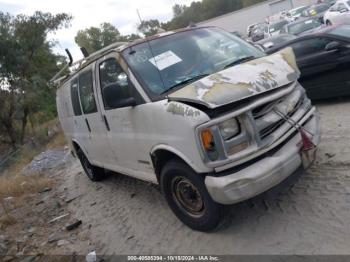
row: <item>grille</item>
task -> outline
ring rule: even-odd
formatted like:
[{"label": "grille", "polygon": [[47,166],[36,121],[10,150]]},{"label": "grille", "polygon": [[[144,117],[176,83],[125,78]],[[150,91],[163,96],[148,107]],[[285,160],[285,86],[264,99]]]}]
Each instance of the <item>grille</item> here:
[{"label": "grille", "polygon": [[[282,117],[273,112],[273,109],[276,108],[288,117],[292,117],[295,113],[301,106],[303,103],[305,95],[300,92],[294,92],[291,94],[287,95],[276,101],[270,102],[256,108],[252,110],[252,114],[258,129],[260,138],[262,141],[268,137],[282,126],[287,121]],[[291,106],[292,104],[292,108],[287,108]]]}]

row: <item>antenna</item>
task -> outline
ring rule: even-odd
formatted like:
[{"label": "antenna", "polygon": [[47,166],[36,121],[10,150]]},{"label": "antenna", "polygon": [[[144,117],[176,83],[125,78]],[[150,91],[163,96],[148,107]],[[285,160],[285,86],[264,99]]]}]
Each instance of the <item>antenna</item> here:
[{"label": "antenna", "polygon": [[[147,37],[145,36],[146,41],[150,50],[152,57],[154,60],[155,65],[160,78],[162,84],[164,89],[164,91],[166,91],[165,89],[165,85],[160,71],[158,67],[156,59],[151,46],[149,41]],[[136,9],[141,25],[143,21],[144,20],[142,20],[138,9]]]}]

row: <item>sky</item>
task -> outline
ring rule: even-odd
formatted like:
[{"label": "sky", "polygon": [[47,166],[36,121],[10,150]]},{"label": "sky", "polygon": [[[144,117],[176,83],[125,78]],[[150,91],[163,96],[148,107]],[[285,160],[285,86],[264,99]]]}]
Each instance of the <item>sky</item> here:
[{"label": "sky", "polygon": [[31,15],[34,11],[39,10],[45,12],[50,12],[54,14],[64,12],[72,15],[73,19],[69,28],[60,30],[54,35],[50,35],[51,39],[59,40],[55,51],[65,55],[64,49],[69,48],[75,61],[83,57],[78,47],[74,42],[74,38],[78,30],[84,29],[93,26],[97,27],[104,22],[108,22],[117,27],[121,34],[137,33],[137,25],[139,21],[136,10],[138,9],[143,20],[156,19],[163,22],[172,19],[172,6],[176,4],[185,4],[189,5],[193,0],[0,0],[0,11],[4,12],[8,12],[13,15],[22,14]]}]

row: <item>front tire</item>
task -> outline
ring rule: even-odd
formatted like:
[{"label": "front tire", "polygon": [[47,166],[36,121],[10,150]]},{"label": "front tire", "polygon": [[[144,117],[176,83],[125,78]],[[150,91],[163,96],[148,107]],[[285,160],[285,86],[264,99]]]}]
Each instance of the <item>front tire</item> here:
[{"label": "front tire", "polygon": [[92,165],[80,148],[77,152],[77,155],[86,174],[90,180],[95,182],[100,181],[105,177],[105,170],[102,168]]},{"label": "front tire", "polygon": [[204,179],[201,175],[196,173],[188,166],[184,163],[178,160],[170,160],[164,167],[161,172],[160,182],[162,190],[168,204],[176,216],[186,225],[195,230],[207,232],[216,228],[220,222],[224,214],[224,207],[212,200],[205,186]]},{"label": "front tire", "polygon": [[331,26],[332,24],[328,19],[326,22],[326,26]]}]

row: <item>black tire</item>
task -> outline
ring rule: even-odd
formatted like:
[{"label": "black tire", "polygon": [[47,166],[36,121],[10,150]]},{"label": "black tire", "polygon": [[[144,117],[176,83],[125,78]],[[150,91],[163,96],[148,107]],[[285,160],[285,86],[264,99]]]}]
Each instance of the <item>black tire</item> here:
[{"label": "black tire", "polygon": [[176,216],[187,226],[195,230],[206,232],[214,230],[218,225],[222,219],[224,214],[224,206],[221,205],[213,201],[208,192],[205,186],[204,179],[201,175],[196,173],[187,165],[181,161],[177,160],[171,160],[162,168],[160,179],[160,183],[162,191],[168,204]]},{"label": "black tire", "polygon": [[328,20],[327,19],[326,24],[327,26],[331,26],[333,24]]},{"label": "black tire", "polygon": [[105,178],[105,170],[102,168],[92,165],[87,158],[80,148],[77,152],[77,155],[86,174],[90,180],[95,182],[100,181],[104,178]]}]

